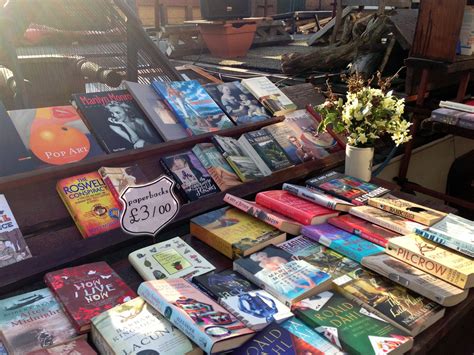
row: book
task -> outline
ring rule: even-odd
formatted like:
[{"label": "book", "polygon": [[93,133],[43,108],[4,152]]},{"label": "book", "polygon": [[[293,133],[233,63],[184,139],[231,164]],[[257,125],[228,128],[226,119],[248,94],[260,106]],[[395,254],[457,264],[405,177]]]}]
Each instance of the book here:
[{"label": "book", "polygon": [[146,115],[154,127],[165,141],[173,141],[183,139],[189,136],[187,132],[179,122],[176,117],[156,92],[150,85],[137,83],[128,81],[124,81],[125,86],[129,92]]},{"label": "book", "polygon": [[90,330],[92,318],[109,309],[117,305],[128,301],[137,296],[126,284],[110,267],[106,262],[97,262],[68,268],[47,273],[44,278],[45,283],[51,290],[62,305],[63,309],[75,328],[80,333],[84,333]]},{"label": "book", "polygon": [[169,279],[144,282],[139,286],[138,293],[145,301],[163,315],[175,326],[207,353],[217,353],[235,349],[253,336],[253,331],[249,329],[241,322],[221,306],[194,287],[184,279]]},{"label": "book", "polygon": [[214,144],[210,143],[202,143],[194,146],[192,150],[201,163],[207,170],[214,181],[222,192],[231,188],[240,185],[242,182],[235,172],[216,148]]},{"label": "book", "polygon": [[306,226],[302,228],[302,234],[307,237],[325,246],[330,248],[347,257],[360,263],[364,257],[385,252],[383,248],[377,245],[364,239],[335,227],[326,223],[315,226]]},{"label": "book", "polygon": [[339,213],[334,211],[299,198],[286,191],[276,190],[268,191],[261,192],[256,195],[256,203],[289,217],[304,225],[317,224],[323,223],[330,218],[338,215]]},{"label": "book", "polygon": [[264,130],[268,132],[278,143],[282,147],[285,152],[291,163],[295,165],[312,159],[312,156],[310,154],[306,154],[302,149],[297,149],[303,145],[298,139],[296,132],[285,122],[281,122],[264,127]]},{"label": "book", "polygon": [[5,195],[0,194],[0,268],[13,264],[32,257],[32,255],[26,242],[22,234],[15,218],[6,199]]},{"label": "book", "polygon": [[382,197],[375,198],[371,197],[368,201],[369,205],[402,217],[422,224],[428,226],[432,225],[444,218],[447,214],[442,212],[401,199],[389,194]]},{"label": "book", "polygon": [[[333,124],[329,124],[326,128],[327,133],[331,135],[337,142],[338,144],[341,148],[345,148],[347,144],[347,136],[343,133],[336,133],[333,128]],[[313,106],[309,104],[306,108],[308,112],[311,116],[317,123],[318,128],[322,121],[323,120],[320,114],[316,112]]]},{"label": "book", "polygon": [[203,197],[219,192],[219,188],[214,182],[208,172],[204,167],[196,156],[192,151],[186,151],[186,152],[164,157],[160,159],[161,164],[164,168],[167,174],[171,176],[180,185],[180,190],[184,192],[186,198],[190,201],[195,201]]},{"label": "book", "polygon": [[399,330],[379,317],[374,315],[364,308],[335,292],[326,291],[297,303],[293,310],[297,317],[309,326],[321,334],[345,352],[363,355],[402,354],[410,350],[413,344],[413,339],[406,332]]},{"label": "book", "polygon": [[65,343],[33,351],[28,353],[28,355],[97,355],[97,352],[90,346],[85,338],[81,337],[65,342]]},{"label": "book", "polygon": [[215,270],[215,267],[178,236],[169,240],[162,242],[140,249],[129,254],[128,259],[132,265],[144,280],[148,281],[157,279],[172,278],[183,278],[189,280],[196,276]]},{"label": "book", "polygon": [[474,262],[469,258],[456,253],[444,248],[433,242],[415,234],[411,234],[403,237],[392,238],[386,248],[386,252],[394,257],[414,266],[463,289],[466,289],[474,286]]},{"label": "book", "polygon": [[274,84],[266,77],[254,77],[256,78],[243,79],[241,83],[254,97],[258,99],[261,104],[276,116],[284,115],[297,109],[297,106]]},{"label": "book", "polygon": [[263,290],[255,290],[241,293],[221,299],[220,303],[250,329],[257,331],[259,331],[263,329],[273,322],[280,323],[292,317],[293,315],[288,307],[275,298],[267,292]]},{"label": "book", "polygon": [[286,240],[286,234],[247,214],[237,209],[228,207],[226,207],[195,217],[191,219],[190,234],[199,239],[229,258],[233,259],[251,254],[266,247],[267,245],[280,243]]},{"label": "book", "polygon": [[209,84],[205,86],[205,89],[213,99],[232,120],[237,125],[259,122],[272,118],[265,109],[251,93],[240,84],[237,80],[236,82],[231,82],[219,84]]},{"label": "book", "polygon": [[157,81],[152,81],[152,86],[173,112],[180,123],[185,128],[189,135],[197,135],[234,127],[233,123],[225,114],[204,89],[195,79],[190,81],[177,81],[168,83]]},{"label": "book", "polygon": [[10,117],[25,147],[29,150],[29,154],[39,167],[65,165],[71,163],[82,161],[89,158],[106,154],[99,145],[74,108],[70,106],[59,106],[9,111]]},{"label": "book", "polygon": [[436,243],[464,254],[473,258],[474,256],[474,222],[453,214],[448,214],[446,217],[433,225],[428,230],[416,229],[415,232],[419,235]]},{"label": "book", "polygon": [[170,355],[175,354],[183,354],[192,355],[202,354],[202,351],[198,348],[178,329],[173,326],[165,317],[139,297],[137,297],[125,303],[116,306],[98,315],[92,319],[91,335],[93,342],[101,354],[166,354]]},{"label": "book", "polygon": [[399,234],[386,229],[354,216],[348,214],[340,216],[331,218],[327,221],[330,224],[345,231],[363,238],[371,242],[384,247],[388,244],[388,240],[394,237],[399,236]]},{"label": "book", "polygon": [[233,269],[261,288],[267,291],[289,307],[300,300],[328,289],[331,285],[331,276],[303,260],[297,260],[293,258],[291,254],[275,246],[269,246],[264,249],[249,256],[234,261]]},{"label": "book", "polygon": [[101,167],[98,171],[102,179],[107,186],[117,202],[120,206],[122,203],[120,197],[125,190],[129,186],[134,186],[144,184],[149,181],[147,179],[138,165],[134,165],[126,167]]},{"label": "book", "polygon": [[10,355],[23,355],[31,351],[39,350],[45,347],[58,344],[73,338],[76,336],[76,332],[50,290],[45,288],[23,294],[0,300],[0,334],[2,342]]},{"label": "book", "polygon": [[233,138],[214,135],[212,139],[217,148],[232,168],[243,182],[254,180],[264,176],[256,164],[244,151],[237,140]]},{"label": "book", "polygon": [[345,201],[319,191],[314,189],[310,189],[302,186],[284,183],[282,189],[296,196],[321,206],[334,210],[339,211],[348,212],[353,205]]},{"label": "book", "polygon": [[278,229],[283,232],[298,236],[302,227],[302,224],[281,214],[277,213],[254,202],[245,200],[230,194],[226,194],[223,201],[236,208]]},{"label": "book", "polygon": [[441,108],[448,108],[457,110],[470,113],[474,113],[474,109],[473,106],[456,102],[450,101],[440,101],[440,104],[439,104]]},{"label": "book", "polygon": [[56,188],[62,200],[74,221],[83,238],[89,238],[121,227],[119,217],[121,205],[113,196],[106,185],[101,178],[98,172],[92,172],[75,176],[63,179],[57,182]]},{"label": "book", "polygon": [[369,256],[362,259],[362,265],[367,268],[413,291],[446,307],[451,307],[465,300],[468,294],[468,290],[463,290],[417,268],[413,266],[386,254]]},{"label": "book", "polygon": [[407,289],[388,280],[381,276],[362,268],[358,269],[338,278],[333,281],[336,290],[346,297],[400,329],[406,332],[412,336],[416,336],[426,329],[431,326],[444,316],[445,309],[436,303],[408,290]]},{"label": "book", "polygon": [[0,341],[0,355],[8,355],[7,351],[3,344]]},{"label": "book", "polygon": [[384,187],[380,187],[374,184],[363,181],[356,178],[333,171],[311,179],[306,182],[307,186],[324,191],[326,193],[356,205],[366,205],[369,199],[368,198],[382,196],[390,191]]},{"label": "book", "polygon": [[402,217],[380,209],[370,206],[355,206],[350,209],[349,213],[355,216],[363,219],[372,223],[393,231],[402,235],[413,233],[417,229],[423,230],[427,228],[427,227],[419,223],[412,221],[406,219]]},{"label": "book", "polygon": [[245,133],[238,139],[240,146],[249,157],[256,163],[258,168],[261,170],[262,174],[266,176],[270,175],[274,172],[293,166],[284,151],[278,143],[269,133],[263,130],[256,131]]},{"label": "book", "polygon": [[131,94],[126,90],[118,90],[114,91],[72,95],[72,103],[78,110],[84,120],[106,152],[111,153],[141,148],[147,145],[163,143],[163,140],[149,122],[145,114],[139,107]]}]

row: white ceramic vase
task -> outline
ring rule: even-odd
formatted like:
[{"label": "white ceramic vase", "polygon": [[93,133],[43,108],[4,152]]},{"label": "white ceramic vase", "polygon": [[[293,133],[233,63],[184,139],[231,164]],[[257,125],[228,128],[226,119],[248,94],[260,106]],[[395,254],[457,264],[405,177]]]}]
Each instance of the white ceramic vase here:
[{"label": "white ceramic vase", "polygon": [[360,148],[346,145],[345,170],[345,174],[351,176],[358,178],[367,182],[371,180],[373,159],[374,155],[374,148]]}]

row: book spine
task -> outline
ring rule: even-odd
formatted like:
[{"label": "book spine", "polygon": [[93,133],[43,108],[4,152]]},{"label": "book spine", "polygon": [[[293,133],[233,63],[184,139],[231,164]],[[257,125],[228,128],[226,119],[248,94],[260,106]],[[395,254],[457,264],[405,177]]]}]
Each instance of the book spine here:
[{"label": "book spine", "polygon": [[387,240],[381,237],[374,233],[368,232],[370,231],[365,231],[350,224],[340,219],[336,218],[329,218],[328,223],[338,228],[360,237],[385,248],[387,244]]},{"label": "book spine", "polygon": [[231,259],[235,259],[236,257],[232,245],[225,240],[215,235],[211,232],[200,226],[196,224],[191,221],[190,226],[190,234],[203,242],[226,256]]},{"label": "book spine", "polygon": [[244,182],[250,181],[249,180],[245,175],[241,172],[239,168],[229,156],[227,152],[222,148],[217,140],[213,137],[212,136],[212,140],[217,149],[235,172],[240,179]]},{"label": "book spine", "polygon": [[399,208],[395,206],[386,204],[379,201],[374,201],[373,199],[369,199],[368,202],[369,205],[388,212],[402,217],[411,220],[415,221],[428,226],[435,222],[423,217],[418,214]]},{"label": "book spine", "polygon": [[352,200],[351,202],[357,205],[367,205],[369,199],[372,198],[379,197],[391,191],[387,189],[379,186],[375,189]]},{"label": "book spine", "polygon": [[202,148],[197,145],[192,148],[192,152],[193,152],[212,178],[212,179],[217,185],[221,191],[224,191],[230,188],[229,187],[225,182],[220,176],[212,165],[210,161],[205,153]]},{"label": "book spine", "polygon": [[254,161],[258,168],[264,176],[268,176],[272,174],[272,172],[270,169],[248,141],[244,135],[238,139],[238,144],[239,142],[240,146],[249,157]]},{"label": "book spine", "polygon": [[285,183],[283,186],[283,190],[288,192],[296,196],[324,207],[334,210],[337,208],[337,204],[333,201],[328,200],[321,197],[317,194],[308,192],[306,188],[300,188],[294,185],[289,184]]},{"label": "book spine", "polygon": [[472,244],[458,240],[447,235],[439,233],[429,230],[423,230],[416,228],[415,233],[423,237],[436,243],[464,254],[474,258],[474,249],[473,251],[474,246]]},{"label": "book spine", "polygon": [[359,211],[357,208],[350,208],[349,213],[355,216],[382,227],[403,235],[409,234],[413,232],[413,230],[404,227],[395,223],[390,223],[390,222]]},{"label": "book spine", "polygon": [[122,208],[123,210],[123,204],[122,200],[121,200],[118,192],[114,186],[111,180],[108,176],[100,174],[102,177],[102,179],[107,186],[114,198]]},{"label": "book spine", "polygon": [[263,194],[258,193],[256,197],[256,203],[268,208],[281,214],[291,218],[300,223],[304,225],[310,225],[313,219],[307,213],[292,206],[284,203],[280,201],[275,200]]}]

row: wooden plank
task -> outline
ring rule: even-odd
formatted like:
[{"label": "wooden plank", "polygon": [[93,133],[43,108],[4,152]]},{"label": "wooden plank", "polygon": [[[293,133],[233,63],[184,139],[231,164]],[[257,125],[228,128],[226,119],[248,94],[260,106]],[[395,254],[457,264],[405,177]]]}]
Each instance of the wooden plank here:
[{"label": "wooden plank", "polygon": [[418,9],[399,9],[393,14],[389,16],[389,20],[392,25],[392,28],[397,39],[401,46],[405,50],[409,50],[413,43],[418,15]]},{"label": "wooden plank", "polygon": [[[342,0],[343,7],[344,6],[379,6],[379,1],[381,0]],[[411,7],[412,0],[385,0],[385,6],[390,7],[404,8],[408,8]]]},{"label": "wooden plank", "polygon": [[[307,44],[311,46],[312,45],[314,44],[325,35],[335,26],[336,22],[336,18],[332,18],[320,31],[317,32],[308,39]],[[343,19],[353,10],[353,6],[349,6],[345,8],[344,8],[342,12],[341,19]]]},{"label": "wooden plank", "polygon": [[324,95],[317,92],[314,86],[310,83],[304,83],[285,87],[281,89],[293,102],[297,105],[298,109],[306,109],[307,105],[315,106],[324,103],[325,99]]}]

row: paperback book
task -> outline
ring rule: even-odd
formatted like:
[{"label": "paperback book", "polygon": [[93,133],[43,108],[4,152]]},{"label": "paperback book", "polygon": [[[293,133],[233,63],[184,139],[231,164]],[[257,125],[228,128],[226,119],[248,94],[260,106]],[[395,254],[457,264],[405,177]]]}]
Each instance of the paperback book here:
[{"label": "paperback book", "polygon": [[332,210],[346,212],[348,212],[353,205],[345,201],[324,193],[314,189],[310,189],[302,186],[285,183],[283,185],[283,190],[288,192],[295,196]]},{"label": "paperback book", "polygon": [[278,143],[282,147],[292,164],[296,165],[301,163],[312,159],[312,156],[310,154],[306,154],[303,150],[298,148],[302,146],[302,143],[298,140],[296,132],[285,122],[281,122],[268,126],[266,126],[263,130],[267,131]]},{"label": "paperback book", "polygon": [[129,254],[128,259],[132,265],[144,280],[148,281],[169,278],[183,278],[189,280],[196,276],[215,270],[215,267],[210,263],[183,240],[179,236],[175,238],[140,249]]},{"label": "paperback book", "polygon": [[28,355],[97,355],[97,352],[90,346],[85,338],[81,337],[66,342],[62,344],[47,347],[40,350],[33,351],[28,353]]},{"label": "paperback book", "polygon": [[102,179],[120,206],[122,203],[120,197],[125,190],[129,186],[134,186],[144,184],[149,181],[147,179],[138,165],[132,165],[134,166],[122,167],[101,167],[98,171]]}]

